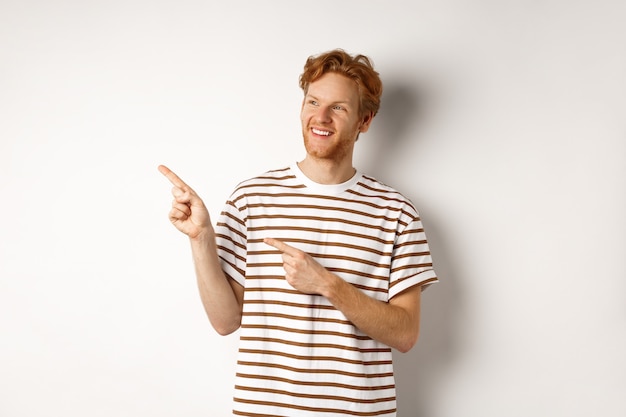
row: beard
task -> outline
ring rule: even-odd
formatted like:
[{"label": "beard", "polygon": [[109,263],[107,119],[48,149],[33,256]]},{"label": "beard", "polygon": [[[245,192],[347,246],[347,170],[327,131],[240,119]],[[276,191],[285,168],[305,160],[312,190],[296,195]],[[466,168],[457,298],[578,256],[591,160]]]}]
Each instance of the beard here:
[{"label": "beard", "polygon": [[303,133],[304,143],[307,154],[316,159],[338,162],[342,161],[351,155],[356,139],[352,139],[341,134],[336,133],[328,139],[319,139],[314,137],[310,129],[311,128],[303,128],[302,135]]}]

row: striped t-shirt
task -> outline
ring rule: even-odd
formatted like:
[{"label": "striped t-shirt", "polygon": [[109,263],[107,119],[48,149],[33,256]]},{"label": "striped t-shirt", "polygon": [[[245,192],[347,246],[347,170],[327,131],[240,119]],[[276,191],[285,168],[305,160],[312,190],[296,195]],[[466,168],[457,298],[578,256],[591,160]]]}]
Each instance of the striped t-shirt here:
[{"label": "striped t-shirt", "polygon": [[363,334],[322,296],[300,293],[286,282],[280,252],[263,242],[264,237],[276,238],[307,253],[327,269],[374,298],[386,302],[408,288],[437,281],[424,231],[417,211],[409,200],[393,189],[372,178],[359,173],[343,184],[323,185],[312,182],[295,165],[269,172],[241,183],[228,200],[216,226],[218,250],[224,273],[245,287],[236,377],[233,416],[396,416],[396,399],[391,348]]}]

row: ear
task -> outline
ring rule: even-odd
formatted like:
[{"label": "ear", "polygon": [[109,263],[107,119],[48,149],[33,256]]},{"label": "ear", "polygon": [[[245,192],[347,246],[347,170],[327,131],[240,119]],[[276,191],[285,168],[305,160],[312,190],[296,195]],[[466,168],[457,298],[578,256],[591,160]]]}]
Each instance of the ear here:
[{"label": "ear", "polygon": [[359,132],[364,133],[368,131],[371,123],[374,117],[374,114],[370,112],[366,114],[363,118],[359,127]]}]

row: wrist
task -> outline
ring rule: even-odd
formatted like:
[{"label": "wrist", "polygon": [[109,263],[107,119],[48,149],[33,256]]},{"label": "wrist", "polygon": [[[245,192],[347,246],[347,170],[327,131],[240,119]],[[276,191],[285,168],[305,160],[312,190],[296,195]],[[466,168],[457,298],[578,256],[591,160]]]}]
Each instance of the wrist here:
[{"label": "wrist", "polygon": [[331,272],[326,271],[324,282],[325,282],[322,292],[323,296],[333,303],[333,300],[337,297],[340,292],[341,285],[346,283],[345,281],[336,275]]},{"label": "wrist", "polygon": [[215,242],[215,233],[213,227],[209,225],[199,229],[198,233],[194,235],[189,237],[191,243],[199,245],[214,244]]}]

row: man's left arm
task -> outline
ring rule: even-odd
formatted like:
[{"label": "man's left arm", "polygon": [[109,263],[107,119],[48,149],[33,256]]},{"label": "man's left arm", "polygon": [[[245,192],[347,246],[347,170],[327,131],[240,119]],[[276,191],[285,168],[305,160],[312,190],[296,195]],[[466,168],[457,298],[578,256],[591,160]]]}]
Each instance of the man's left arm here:
[{"label": "man's left arm", "polygon": [[401,352],[407,352],[416,344],[419,334],[421,286],[416,285],[395,296],[387,303],[370,297],[357,288],[326,269],[305,252],[288,245],[278,239],[265,239],[266,243],[281,251],[287,281],[296,289],[304,293],[321,295],[325,297],[355,325],[360,330],[372,338],[381,342]]}]

